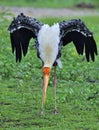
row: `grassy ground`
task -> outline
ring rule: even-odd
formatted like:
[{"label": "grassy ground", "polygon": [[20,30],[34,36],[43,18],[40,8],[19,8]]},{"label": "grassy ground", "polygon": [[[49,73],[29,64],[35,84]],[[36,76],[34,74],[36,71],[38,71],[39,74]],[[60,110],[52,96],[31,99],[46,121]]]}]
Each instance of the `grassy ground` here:
[{"label": "grassy ground", "polygon": [[[51,77],[47,94],[47,102],[45,108],[45,114],[43,117],[40,113],[41,111],[42,89],[42,83],[41,64],[36,55],[36,51],[34,47],[33,49],[32,42],[34,41],[31,41],[28,54],[22,61],[21,63],[15,63],[15,57],[11,54],[11,50],[9,36],[7,29],[10,23],[11,22],[4,18],[8,14],[4,13],[0,14],[1,18],[0,19],[0,130],[58,130],[98,130],[99,126],[99,56],[96,57],[96,62],[87,63],[84,56],[78,56],[72,43],[63,48],[62,57],[63,68],[61,69],[57,68],[57,82],[58,80],[57,89],[57,102],[58,114],[56,115],[53,114],[53,81],[52,77]],[[99,17],[94,16],[90,17],[82,17],[82,18],[90,29],[94,32],[94,36],[96,40],[98,47],[99,51]],[[51,24],[55,21],[61,21],[61,19],[53,19],[50,18],[46,19],[42,19],[42,21]],[[53,69],[52,74],[53,76]]]},{"label": "grassy ground", "polygon": [[58,0],[18,0],[20,1],[13,0],[7,1],[9,0],[2,0],[4,1],[0,1],[0,5],[3,6],[5,5],[10,6],[24,6],[39,7],[46,7],[57,8],[70,7],[76,5],[76,4],[84,2],[88,4],[90,3],[95,5],[98,6],[99,6],[99,1],[97,0],[92,1],[90,0],[75,0],[77,1],[73,0],[60,0],[62,1]]}]

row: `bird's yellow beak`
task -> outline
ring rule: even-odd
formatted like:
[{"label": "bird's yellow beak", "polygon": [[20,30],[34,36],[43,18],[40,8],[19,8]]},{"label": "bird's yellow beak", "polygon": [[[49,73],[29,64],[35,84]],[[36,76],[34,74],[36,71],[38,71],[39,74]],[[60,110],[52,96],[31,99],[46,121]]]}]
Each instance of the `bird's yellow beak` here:
[{"label": "bird's yellow beak", "polygon": [[43,102],[45,105],[46,99],[46,93],[48,85],[50,74],[51,68],[47,67],[43,67]]}]

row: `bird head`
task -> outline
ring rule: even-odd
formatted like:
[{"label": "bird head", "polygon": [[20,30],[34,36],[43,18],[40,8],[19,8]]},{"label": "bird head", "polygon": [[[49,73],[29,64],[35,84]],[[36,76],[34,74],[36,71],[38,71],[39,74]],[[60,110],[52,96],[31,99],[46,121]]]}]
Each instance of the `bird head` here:
[{"label": "bird head", "polygon": [[46,93],[47,89],[50,76],[51,68],[49,67],[43,67],[42,72],[43,70],[43,88],[44,86],[43,91],[43,102],[45,105],[46,99]]}]

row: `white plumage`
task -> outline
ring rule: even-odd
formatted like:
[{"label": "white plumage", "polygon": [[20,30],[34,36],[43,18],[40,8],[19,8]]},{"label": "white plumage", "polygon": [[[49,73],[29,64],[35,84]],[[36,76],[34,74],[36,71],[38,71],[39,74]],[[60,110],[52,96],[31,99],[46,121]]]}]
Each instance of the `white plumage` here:
[{"label": "white plumage", "polygon": [[55,24],[52,26],[47,25],[47,24],[43,26],[42,27],[38,34],[38,38],[39,46],[40,57],[43,61],[44,63],[44,67],[49,67],[51,68],[53,64],[54,63],[58,53],[58,45],[60,41],[60,37],[59,36],[60,32],[59,28],[59,24],[57,24],[59,23]]}]

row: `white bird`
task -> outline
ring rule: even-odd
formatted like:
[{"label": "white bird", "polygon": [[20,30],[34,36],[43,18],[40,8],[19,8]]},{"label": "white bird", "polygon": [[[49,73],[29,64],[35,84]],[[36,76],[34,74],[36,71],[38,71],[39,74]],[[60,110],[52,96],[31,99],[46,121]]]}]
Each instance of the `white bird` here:
[{"label": "white bird", "polygon": [[25,56],[27,54],[29,42],[31,38],[34,38],[37,51],[37,55],[40,60],[42,61],[43,81],[43,87],[42,108],[42,113],[44,110],[44,106],[46,99],[46,93],[50,75],[51,69],[53,65],[54,67],[54,111],[55,115],[57,113],[56,102],[56,65],[58,65],[60,67],[62,67],[61,60],[60,61],[61,55],[61,51],[63,46],[67,45],[68,43],[73,42],[75,46],[78,53],[82,55],[85,49],[85,53],[87,61],[89,62],[90,58],[91,58],[93,62],[95,59],[95,53],[97,56],[97,48],[96,43],[93,37],[93,35],[83,22],[79,19],[73,19],[69,21],[63,21],[59,23],[57,23],[51,26],[44,24],[37,20],[37,19],[26,16],[22,13],[16,17],[11,23],[8,29],[10,31],[10,35],[12,50],[13,54],[15,51],[16,55],[16,62],[18,61],[20,62],[22,57],[22,53]]}]

